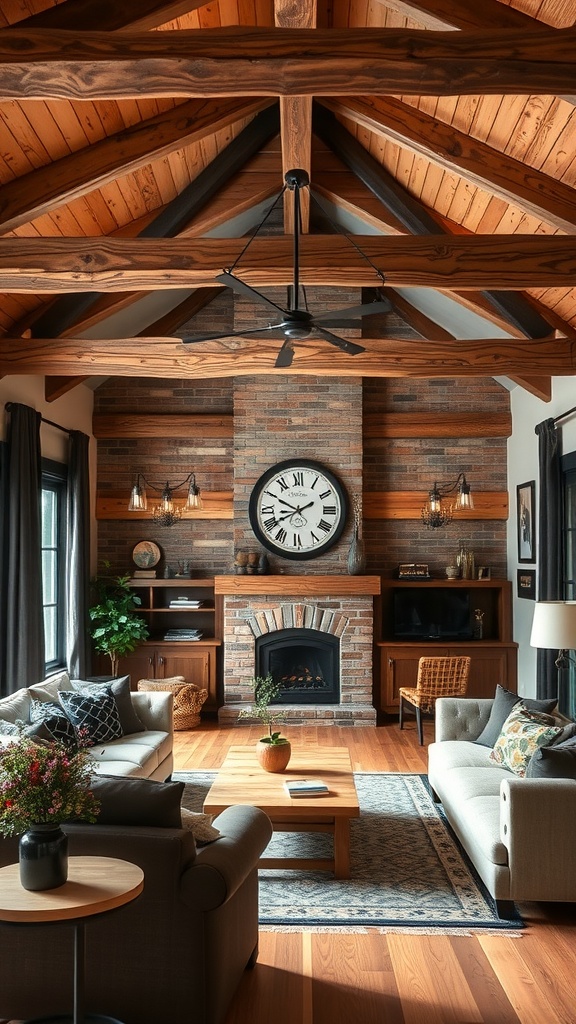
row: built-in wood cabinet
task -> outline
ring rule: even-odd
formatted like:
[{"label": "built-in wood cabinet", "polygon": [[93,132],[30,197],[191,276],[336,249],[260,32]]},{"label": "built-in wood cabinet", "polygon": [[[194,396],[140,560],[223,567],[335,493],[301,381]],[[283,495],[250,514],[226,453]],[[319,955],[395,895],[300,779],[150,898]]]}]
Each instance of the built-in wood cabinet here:
[{"label": "built-in wood cabinet", "polygon": [[[219,703],[219,650],[221,646],[221,604],[214,594],[214,578],[131,579],[130,585],[142,602],[137,612],[147,621],[150,637],[133,652],[122,659],[121,668],[123,673],[130,674],[132,687],[136,688],[139,678],[153,678],[162,679],[181,674],[188,681],[208,690],[208,698],[203,710],[215,711]],[[198,640],[174,640],[171,636],[173,630],[199,630],[202,635]],[[196,607],[190,602],[198,602]]]},{"label": "built-in wood cabinet", "polygon": [[[415,686],[419,659],[424,656],[445,656],[468,655],[472,658],[468,690],[468,696],[493,697],[497,683],[516,692],[517,686],[517,645],[512,640],[512,604],[511,583],[506,580],[475,581],[471,580],[447,580],[405,581],[383,579],[379,614],[380,638],[376,642],[378,664],[375,681],[375,698],[378,709],[391,714],[398,711],[400,686]],[[442,640],[426,641],[398,640],[394,634],[394,594],[399,588],[436,587],[468,591],[471,609],[479,608],[483,613],[483,638],[472,640]]]}]

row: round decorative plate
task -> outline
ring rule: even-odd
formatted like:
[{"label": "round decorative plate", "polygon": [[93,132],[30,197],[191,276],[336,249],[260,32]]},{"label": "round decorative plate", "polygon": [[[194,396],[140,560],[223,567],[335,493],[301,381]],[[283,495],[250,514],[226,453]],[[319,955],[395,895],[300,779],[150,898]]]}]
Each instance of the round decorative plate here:
[{"label": "round decorative plate", "polygon": [[161,557],[161,552],[159,548],[154,542],[148,541],[142,541],[135,545],[132,554],[133,562],[140,568],[151,568],[157,565]]}]

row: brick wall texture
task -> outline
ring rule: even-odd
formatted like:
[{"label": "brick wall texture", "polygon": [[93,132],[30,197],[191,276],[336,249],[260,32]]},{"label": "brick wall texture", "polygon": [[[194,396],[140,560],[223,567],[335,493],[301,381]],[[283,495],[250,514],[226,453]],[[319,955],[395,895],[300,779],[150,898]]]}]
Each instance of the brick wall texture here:
[{"label": "brick wall texture", "polygon": [[[154,540],[163,551],[163,563],[176,569],[179,560],[189,560],[193,575],[231,573],[236,550],[260,550],[249,526],[248,505],[251,489],[261,474],[276,462],[295,457],[320,460],[341,479],[349,495],[366,491],[427,491],[433,483],[448,484],[464,471],[473,491],[507,489],[507,447],[506,438],[362,439],[362,413],[476,411],[479,417],[509,411],[509,392],[490,378],[436,380],[329,378],[271,372],[266,375],[194,382],[135,378],[110,379],[95,391],[95,413],[177,413],[234,415],[233,439],[212,438],[203,432],[167,439],[99,440],[98,445],[98,491],[101,495],[128,492],[138,471],[160,488],[167,479],[173,484],[194,470],[200,488],[206,491],[234,491],[234,520],[186,520],[171,527],[159,527],[151,520],[99,521],[98,528],[99,560],[108,559],[116,572],[129,571],[133,546],[142,539]],[[420,521],[373,520],[362,524],[370,572],[391,574],[399,562],[427,562],[434,573],[442,574],[446,565],[452,563],[462,540],[474,551],[477,564],[489,566],[496,577],[507,576],[505,521],[468,521],[461,526],[455,521],[446,529],[426,530]],[[269,554],[270,570],[294,575],[345,572],[352,527],[350,520],[338,544],[323,556],[307,561],[286,560]],[[315,288],[311,308],[341,307],[360,300],[357,290],[334,298],[334,290]],[[267,316],[266,309],[253,312],[259,323]],[[241,301],[238,315],[244,319],[245,306]],[[270,296],[283,305],[284,295]]]}]

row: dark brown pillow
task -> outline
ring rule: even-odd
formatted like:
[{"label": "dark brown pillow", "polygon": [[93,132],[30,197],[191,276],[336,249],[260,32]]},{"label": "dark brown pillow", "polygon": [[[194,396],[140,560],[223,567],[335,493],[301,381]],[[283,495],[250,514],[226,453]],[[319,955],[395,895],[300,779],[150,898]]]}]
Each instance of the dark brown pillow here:
[{"label": "dark brown pillow", "polygon": [[100,804],[100,810],[96,824],[110,825],[143,826],[174,828],[181,828],[181,812],[180,805],[184,786],[184,782],[173,782],[163,783],[147,779],[124,778],[115,776],[97,775],[92,777],[90,787]]}]

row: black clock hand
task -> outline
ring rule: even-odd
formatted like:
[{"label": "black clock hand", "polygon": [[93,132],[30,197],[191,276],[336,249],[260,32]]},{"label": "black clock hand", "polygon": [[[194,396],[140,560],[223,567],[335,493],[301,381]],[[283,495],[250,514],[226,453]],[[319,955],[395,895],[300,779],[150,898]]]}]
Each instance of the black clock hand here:
[{"label": "black clock hand", "polygon": [[298,511],[298,509],[288,503],[288,502],[281,498],[278,498],[278,501],[286,506],[292,510],[293,512]]}]

